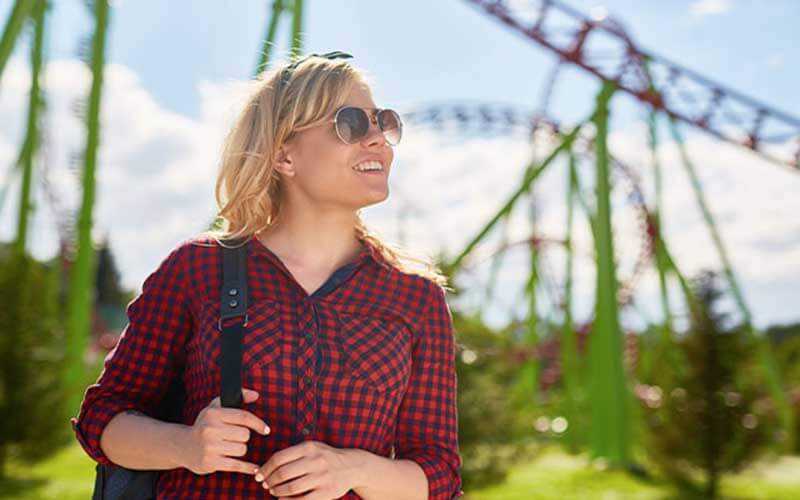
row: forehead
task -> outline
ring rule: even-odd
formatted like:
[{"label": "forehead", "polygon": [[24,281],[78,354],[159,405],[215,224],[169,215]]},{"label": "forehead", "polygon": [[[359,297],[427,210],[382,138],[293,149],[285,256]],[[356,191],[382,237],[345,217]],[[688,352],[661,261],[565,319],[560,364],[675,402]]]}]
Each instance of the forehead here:
[{"label": "forehead", "polygon": [[345,101],[345,105],[357,106],[368,109],[376,109],[375,103],[372,97],[370,88],[364,83],[360,82],[356,82],[351,89]]}]

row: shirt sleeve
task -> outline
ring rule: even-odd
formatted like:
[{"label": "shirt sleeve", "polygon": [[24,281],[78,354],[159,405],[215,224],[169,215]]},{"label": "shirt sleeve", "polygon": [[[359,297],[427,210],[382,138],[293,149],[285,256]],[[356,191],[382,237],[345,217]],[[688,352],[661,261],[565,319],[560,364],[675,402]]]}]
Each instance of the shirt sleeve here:
[{"label": "shirt sleeve", "polygon": [[460,470],[462,463],[458,442],[457,379],[455,368],[455,347],[454,330],[451,313],[441,285],[436,285],[418,325],[413,347],[413,365],[408,388],[399,409],[395,446],[395,459],[409,459],[418,463],[428,477],[429,500],[449,500],[463,496]]},{"label": "shirt sleeve", "polygon": [[80,444],[89,456],[98,463],[113,464],[100,448],[100,437],[108,422],[120,412],[134,408],[150,416],[169,388],[185,358],[185,341],[191,329],[191,316],[186,299],[186,259],[183,255],[189,245],[185,242],[175,248],[144,281],[141,292],[126,308],[128,323],[121,334],[117,344],[106,356],[103,369],[96,383],[88,387],[84,395],[77,418],[69,419]]}]

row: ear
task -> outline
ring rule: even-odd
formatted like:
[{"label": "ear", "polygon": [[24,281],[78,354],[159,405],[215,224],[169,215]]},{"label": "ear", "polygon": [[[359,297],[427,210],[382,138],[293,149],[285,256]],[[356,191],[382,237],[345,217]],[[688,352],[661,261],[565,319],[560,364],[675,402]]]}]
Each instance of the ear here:
[{"label": "ear", "polygon": [[276,155],[274,167],[277,171],[286,176],[291,177],[295,175],[295,171],[292,158],[291,146],[285,143],[279,149]]}]

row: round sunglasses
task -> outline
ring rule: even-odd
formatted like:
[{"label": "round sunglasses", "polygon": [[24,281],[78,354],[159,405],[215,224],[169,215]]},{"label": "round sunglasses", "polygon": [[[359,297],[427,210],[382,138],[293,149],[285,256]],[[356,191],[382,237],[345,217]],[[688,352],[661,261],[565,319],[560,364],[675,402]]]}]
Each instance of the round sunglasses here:
[{"label": "round sunglasses", "polygon": [[344,144],[354,144],[364,139],[369,134],[370,123],[375,123],[389,145],[396,146],[402,138],[402,122],[398,113],[391,109],[374,109],[374,115],[370,116],[366,109],[353,106],[344,106],[337,110],[335,117],[323,123],[313,126],[318,126],[330,123],[335,123],[335,129],[338,137]]}]

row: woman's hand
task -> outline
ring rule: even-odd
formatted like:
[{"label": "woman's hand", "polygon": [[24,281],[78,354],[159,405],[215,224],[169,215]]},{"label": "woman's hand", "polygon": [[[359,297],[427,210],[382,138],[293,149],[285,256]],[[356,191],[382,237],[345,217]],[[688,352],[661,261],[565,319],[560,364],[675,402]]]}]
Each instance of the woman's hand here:
[{"label": "woman's hand", "polygon": [[[352,479],[357,465],[350,454],[351,449],[340,449],[319,441],[308,440],[296,445],[275,452],[265,464],[261,466],[255,478],[258,481],[264,481],[261,485],[276,497],[290,497],[294,500],[328,500],[339,498],[352,488]],[[305,493],[301,498],[293,496]]]},{"label": "woman's hand", "polygon": [[[189,428],[183,448],[183,466],[197,474],[207,474],[217,471],[226,471],[239,472],[252,475],[256,472],[258,465],[229,457],[240,457],[246,454],[251,429],[263,435],[269,434],[270,429],[259,417],[246,410],[234,408],[223,408],[219,397],[215,397],[198,415],[193,426]],[[242,388],[244,404],[254,402],[258,397],[258,392]]]}]

